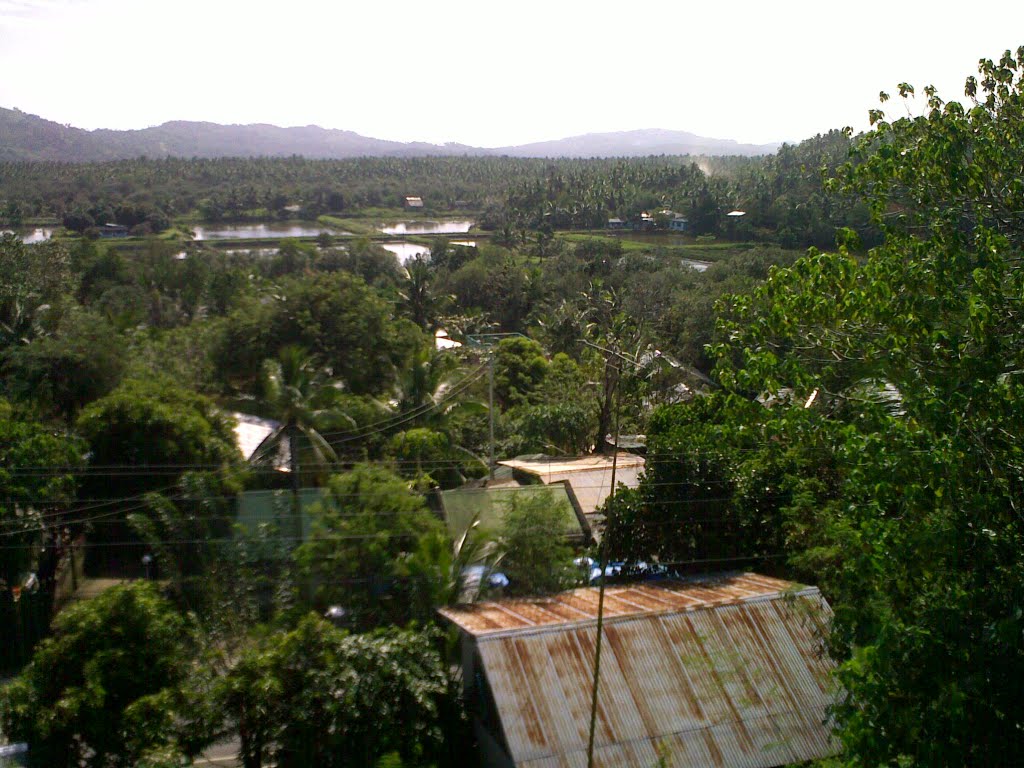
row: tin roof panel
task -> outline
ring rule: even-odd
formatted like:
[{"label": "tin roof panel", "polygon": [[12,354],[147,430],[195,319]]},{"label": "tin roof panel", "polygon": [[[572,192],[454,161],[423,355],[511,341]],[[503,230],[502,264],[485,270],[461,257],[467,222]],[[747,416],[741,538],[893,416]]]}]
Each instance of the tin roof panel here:
[{"label": "tin roof panel", "polygon": [[[679,600],[679,608],[663,608],[674,594],[696,599],[683,581],[649,593],[643,584],[619,590],[620,617],[605,623],[595,741],[595,765],[650,768],[663,755],[669,766],[746,766],[760,768],[826,756],[836,751],[826,724],[828,706],[836,696],[818,628],[828,621],[830,609],[815,588],[788,595],[777,580],[744,579],[745,574],[731,576],[724,585],[706,587],[697,606]],[[549,623],[539,610],[521,630],[474,634],[513,761],[518,766],[585,766],[596,634],[589,620]],[[582,589],[570,594],[578,612],[590,616]],[[749,592],[748,597],[737,597],[737,590]]]},{"label": "tin roof panel", "polygon": [[[678,581],[672,580],[606,587],[604,612],[605,618],[627,617],[666,611],[693,610],[731,603],[780,595],[785,592],[798,590],[800,585],[778,579],[747,573],[730,573]],[[507,599],[441,609],[440,613],[467,633],[477,636],[504,631],[558,626],[578,621],[596,621],[598,609],[598,588],[588,587],[539,598]]]}]

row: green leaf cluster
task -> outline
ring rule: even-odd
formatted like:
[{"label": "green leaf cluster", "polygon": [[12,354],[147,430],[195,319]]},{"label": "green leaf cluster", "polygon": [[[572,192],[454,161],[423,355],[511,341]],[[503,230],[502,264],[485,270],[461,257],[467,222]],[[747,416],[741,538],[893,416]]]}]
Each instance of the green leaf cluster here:
[{"label": "green leaf cluster", "polygon": [[408,562],[424,537],[443,534],[443,525],[428,510],[422,496],[412,491],[405,480],[381,466],[357,465],[352,470],[332,477],[328,483],[323,501],[311,511],[314,517],[312,535],[294,553],[311,604],[322,610],[337,604],[347,611],[355,626],[367,628],[388,624],[403,624],[414,618],[430,620],[434,607],[412,598],[418,591],[408,571]]},{"label": "green leaf cluster", "polygon": [[[840,247],[838,254],[813,253],[787,270],[774,270],[756,293],[723,304],[717,374],[731,392],[768,402],[778,441],[787,446],[820,445],[819,484],[804,483],[784,510],[791,568],[822,585],[836,612],[830,644],[846,694],[833,713],[849,759],[856,765],[1012,765],[1024,744],[1024,714],[1017,683],[1024,674],[1020,640],[1024,633],[1024,531],[1019,512],[1024,504],[1024,416],[1021,253],[1024,248],[1022,161],[1024,48],[980,65],[981,79],[967,82],[973,108],[944,102],[927,87],[925,113],[888,122],[880,111],[873,116],[875,128],[857,143],[858,161],[840,170],[838,183],[865,197],[886,239],[862,261]],[[915,89],[903,83],[899,95],[910,102]]]},{"label": "green leaf cluster", "polygon": [[164,691],[181,683],[188,669],[188,632],[184,622],[167,602],[160,598],[151,584],[139,583],[112,588],[93,600],[69,607],[55,622],[53,636],[42,642],[29,666],[0,693],[0,720],[8,737],[28,742],[31,765],[50,768],[107,768],[132,766],[145,752],[167,741],[165,709],[158,701]]},{"label": "green leaf cluster", "polygon": [[438,726],[440,700],[447,691],[447,678],[431,634],[392,628],[362,635],[348,634],[309,614],[290,633],[274,635],[246,650],[228,674],[218,683],[214,695],[227,719],[233,723],[241,737],[244,765],[257,767],[265,757],[283,768],[309,766],[374,766],[383,755],[397,751],[404,765],[429,765],[443,741]]}]

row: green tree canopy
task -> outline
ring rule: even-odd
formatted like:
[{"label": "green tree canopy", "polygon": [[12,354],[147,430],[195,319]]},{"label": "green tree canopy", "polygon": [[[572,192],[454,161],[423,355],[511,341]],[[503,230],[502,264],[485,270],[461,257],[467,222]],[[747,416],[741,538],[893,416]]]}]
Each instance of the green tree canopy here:
[{"label": "green tree canopy", "polygon": [[43,319],[46,309],[74,290],[74,281],[69,254],[65,245],[54,242],[29,245],[23,244],[18,236],[7,233],[0,235],[0,317],[0,340],[19,343],[32,338],[38,331],[37,323]]},{"label": "green tree canopy", "polygon": [[75,311],[64,315],[53,333],[37,338],[30,343],[11,347],[1,358],[6,388],[21,399],[38,401],[49,413],[54,413],[72,424],[80,408],[88,403],[108,393],[117,385],[125,368],[124,341],[110,324],[100,317],[89,312]]},{"label": "green tree canopy", "polygon": [[241,458],[235,443],[232,420],[206,398],[165,381],[128,380],[106,396],[88,405],[77,419],[77,430],[90,447],[90,465],[97,467],[126,466],[158,467],[166,471],[156,481],[150,476],[124,480],[120,490],[137,493],[154,485],[166,485],[174,480],[166,481],[167,470],[212,469],[235,463]]},{"label": "green tree canopy", "polygon": [[0,692],[0,720],[8,737],[28,742],[31,765],[49,768],[104,768],[133,766],[142,753],[153,746],[150,714],[160,692],[179,683],[187,671],[187,627],[167,602],[159,598],[152,584],[139,583],[112,588],[97,598],[71,606],[55,620],[53,636],[40,644],[30,665],[9,685]]},{"label": "green tree canopy", "polygon": [[442,736],[439,726],[439,701],[448,688],[442,663],[429,634],[391,628],[364,635],[351,635],[338,630],[323,620],[309,614],[293,632],[273,636],[246,652],[218,686],[216,697],[224,713],[241,735],[241,754],[246,768],[258,768],[265,756],[283,768],[350,766],[372,768],[383,755],[397,751],[405,765],[429,765],[438,752]]},{"label": "green tree canopy", "polygon": [[659,562],[679,572],[736,568],[738,563],[771,570],[783,552],[785,540],[784,509],[792,502],[807,464],[815,462],[814,442],[792,444],[778,440],[770,412],[758,402],[731,395],[716,394],[656,410],[648,423],[646,469],[636,490],[622,488],[606,505],[605,547],[611,560]]},{"label": "green tree canopy", "polygon": [[395,379],[397,367],[425,342],[422,335],[411,322],[393,319],[390,305],[361,279],[345,272],[337,272],[324,275],[280,280],[272,301],[262,303],[254,300],[244,304],[230,314],[212,354],[223,378],[246,389],[257,379],[263,360],[275,358],[281,349],[290,345],[300,346],[316,357],[330,374],[339,379],[355,394],[379,393],[388,389]]},{"label": "green tree canopy", "polygon": [[498,344],[494,352],[494,388],[496,401],[504,410],[516,405],[530,403],[535,399],[547,373],[549,364],[539,343],[530,339],[515,337],[502,339]]},{"label": "green tree canopy", "polygon": [[74,499],[76,490],[75,471],[84,464],[85,446],[80,440],[49,428],[35,421],[18,418],[6,402],[0,399],[0,543],[0,577],[8,587],[18,584],[18,577],[31,565],[34,546],[42,531],[61,522],[68,503]]},{"label": "green tree canopy", "polygon": [[[1019,641],[1024,628],[1024,531],[1019,512],[1024,504],[1024,454],[1019,437],[1024,429],[1024,339],[1021,317],[1024,187],[1021,183],[1024,48],[980,65],[980,79],[966,83],[973,107],[944,102],[928,87],[924,114],[887,122],[881,110],[872,113],[875,128],[857,144],[863,162],[843,170],[840,181],[863,193],[887,239],[861,262],[842,248],[838,254],[813,254],[787,270],[774,270],[755,295],[732,299],[722,331],[728,341],[715,348],[721,382],[737,393],[770,395],[778,438],[790,444],[817,443],[827,452],[819,487],[807,484],[788,508],[793,564],[822,583],[836,611],[832,642],[847,695],[835,713],[850,758],[856,765],[991,765],[1015,763],[1024,743],[1024,714],[1017,683],[1024,673]],[[914,89],[903,83],[900,94],[910,100]]]},{"label": "green tree canopy", "polygon": [[314,519],[312,536],[294,552],[301,576],[306,579],[315,607],[320,610],[337,603],[348,611],[358,626],[375,626],[386,623],[403,623],[411,618],[431,619],[433,606],[417,604],[408,598],[413,588],[405,564],[418,547],[421,538],[443,532],[443,526],[427,509],[423,497],[411,491],[404,480],[380,466],[358,465],[350,471],[330,479],[324,500],[313,511]]},{"label": "green tree canopy", "polygon": [[[205,471],[213,473],[237,469],[241,463],[241,455],[235,443],[232,420],[208,399],[163,380],[128,380],[108,395],[89,404],[77,419],[77,430],[89,447],[89,469],[80,484],[85,498],[102,500],[87,508],[101,519],[91,537],[90,563],[107,561],[121,566],[140,555],[122,545],[139,540],[126,523],[125,514],[144,506],[143,495],[148,492],[168,493],[176,490],[178,480],[188,471]],[[111,483],[111,477],[117,478],[116,486]]]},{"label": "green tree canopy", "polygon": [[538,595],[555,592],[571,587],[580,581],[580,571],[572,564],[573,550],[564,538],[556,533],[565,530],[564,508],[555,503],[552,495],[547,491],[536,494],[511,494],[509,505],[503,516],[496,546],[500,555],[499,567],[509,579],[508,593],[516,595]]},{"label": "green tree canopy", "polygon": [[566,353],[557,353],[547,366],[540,386],[533,396],[535,403],[516,406],[503,415],[501,427],[505,436],[504,443],[506,452],[511,455],[527,453],[548,453],[568,455],[587,453],[592,447],[597,424],[597,404],[585,373]]}]

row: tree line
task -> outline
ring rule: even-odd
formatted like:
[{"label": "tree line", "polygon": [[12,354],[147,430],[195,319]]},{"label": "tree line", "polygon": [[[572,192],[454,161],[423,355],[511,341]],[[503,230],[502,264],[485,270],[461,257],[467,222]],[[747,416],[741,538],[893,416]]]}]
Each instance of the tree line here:
[{"label": "tree line", "polygon": [[[836,130],[794,145],[784,145],[776,155],[757,158],[660,157],[597,159],[533,159],[462,157],[422,158],[366,158],[336,161],[300,158],[139,159],[87,164],[55,163],[0,163],[0,223],[15,226],[28,219],[56,219],[71,231],[80,233],[112,221],[123,224],[139,235],[160,233],[179,217],[206,222],[295,218],[313,220],[322,215],[355,215],[374,208],[401,208],[406,195],[419,195],[434,214],[464,208],[478,213],[480,226],[511,236],[516,232],[604,228],[609,219],[637,220],[642,212],[670,211],[687,218],[690,232],[777,242],[787,248],[831,245],[836,226],[852,227],[873,242],[877,237],[864,208],[854,197],[825,189],[824,176],[846,160],[851,144],[846,133]],[[725,216],[733,208],[748,214],[738,225]]]}]

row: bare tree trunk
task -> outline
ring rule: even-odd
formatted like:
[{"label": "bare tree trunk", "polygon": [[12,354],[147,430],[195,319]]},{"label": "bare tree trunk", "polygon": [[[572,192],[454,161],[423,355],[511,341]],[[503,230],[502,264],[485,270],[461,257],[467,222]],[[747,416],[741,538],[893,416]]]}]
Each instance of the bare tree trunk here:
[{"label": "bare tree trunk", "polygon": [[618,385],[619,372],[617,367],[613,366],[606,359],[605,368],[605,373],[601,398],[598,422],[598,431],[596,443],[597,451],[605,454],[610,453],[612,449],[606,439],[611,430],[613,414],[612,412],[616,389]]},{"label": "bare tree trunk", "polygon": [[297,428],[296,424],[291,423],[288,427],[289,458],[292,492],[292,524],[289,528],[291,532],[295,547],[301,542],[302,532],[300,493],[301,483],[299,475]]}]

